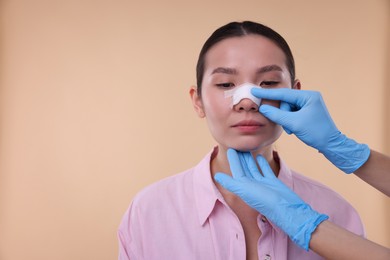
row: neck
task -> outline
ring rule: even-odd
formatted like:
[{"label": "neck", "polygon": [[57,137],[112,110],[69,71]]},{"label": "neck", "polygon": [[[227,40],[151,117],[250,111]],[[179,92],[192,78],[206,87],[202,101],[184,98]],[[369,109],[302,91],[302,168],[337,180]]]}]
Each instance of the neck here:
[{"label": "neck", "polygon": [[[213,157],[211,161],[211,173],[213,177],[217,172],[227,173],[226,174],[232,175],[227,157],[227,148],[222,147],[218,146],[214,156]],[[278,176],[279,170],[280,170],[279,163],[275,160],[272,146],[269,146],[265,148],[264,149],[251,152],[253,157],[256,158],[257,155],[261,155],[267,160],[271,167],[271,168],[276,176]]]}]

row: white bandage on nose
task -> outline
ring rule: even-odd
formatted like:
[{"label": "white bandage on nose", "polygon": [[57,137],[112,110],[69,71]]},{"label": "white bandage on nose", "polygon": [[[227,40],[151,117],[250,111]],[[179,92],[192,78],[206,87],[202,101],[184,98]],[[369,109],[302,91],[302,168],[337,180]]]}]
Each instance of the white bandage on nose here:
[{"label": "white bandage on nose", "polygon": [[233,89],[225,91],[224,96],[226,98],[232,98],[231,108],[235,105],[239,103],[241,100],[246,98],[251,100],[252,101],[258,106],[260,105],[261,101],[262,100],[256,97],[251,94],[251,89],[254,88],[260,88],[262,87],[249,83],[245,83],[241,85],[240,85]]}]

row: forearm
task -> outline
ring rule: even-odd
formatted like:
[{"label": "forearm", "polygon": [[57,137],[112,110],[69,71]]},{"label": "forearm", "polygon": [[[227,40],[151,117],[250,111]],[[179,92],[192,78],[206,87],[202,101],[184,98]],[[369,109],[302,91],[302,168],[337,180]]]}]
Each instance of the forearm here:
[{"label": "forearm", "polygon": [[310,242],[310,249],[327,259],[349,260],[352,259],[357,260],[362,259],[367,259],[386,260],[390,259],[390,249],[384,247],[348,231],[336,225],[329,221],[323,221],[312,234]]},{"label": "forearm", "polygon": [[357,176],[367,183],[374,187],[388,196],[390,196],[390,157],[375,151],[371,150],[370,156],[366,163],[362,165],[359,169],[355,171],[355,175]]}]

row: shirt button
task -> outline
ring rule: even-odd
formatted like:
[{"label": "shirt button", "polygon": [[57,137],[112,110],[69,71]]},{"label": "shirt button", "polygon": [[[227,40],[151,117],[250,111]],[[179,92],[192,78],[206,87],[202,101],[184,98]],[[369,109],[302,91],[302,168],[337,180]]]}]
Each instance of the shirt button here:
[{"label": "shirt button", "polygon": [[267,218],[264,216],[262,216],[261,219],[262,222],[266,223],[267,222]]},{"label": "shirt button", "polygon": [[268,254],[266,254],[264,260],[271,260],[271,256]]}]

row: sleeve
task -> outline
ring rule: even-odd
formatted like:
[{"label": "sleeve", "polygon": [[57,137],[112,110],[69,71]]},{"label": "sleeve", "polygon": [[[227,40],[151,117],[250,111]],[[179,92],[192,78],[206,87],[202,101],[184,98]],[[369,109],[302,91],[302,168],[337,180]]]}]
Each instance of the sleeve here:
[{"label": "sleeve", "polygon": [[349,203],[345,202],[343,206],[340,202],[338,209],[337,209],[340,214],[335,214],[331,216],[330,215],[330,220],[334,223],[356,234],[365,238],[366,238],[366,233],[365,228],[361,219],[357,211]]},{"label": "sleeve", "polygon": [[126,237],[121,230],[118,230],[118,235],[119,249],[119,253],[118,260],[129,260],[134,258],[130,258],[130,253],[131,253],[127,245],[128,245]]},{"label": "sleeve", "polygon": [[[309,199],[309,205],[313,204],[313,208],[317,211],[325,214],[329,216],[329,220],[334,223],[362,237],[366,237],[365,229],[361,219],[358,213],[354,207],[347,201],[337,193],[331,190],[323,190],[322,194],[313,192],[313,196]],[[321,198],[320,200],[312,198]]]},{"label": "sleeve", "polygon": [[307,203],[318,212],[328,215],[330,221],[362,237],[366,237],[365,228],[359,215],[355,208],[345,199],[341,195],[324,185],[294,172],[294,191]]},{"label": "sleeve", "polygon": [[140,219],[137,213],[133,204],[132,204],[126,212],[123,217],[118,230],[118,234],[119,252],[118,260],[139,260],[143,259],[142,254],[140,249],[140,245],[142,245],[141,227]]}]

